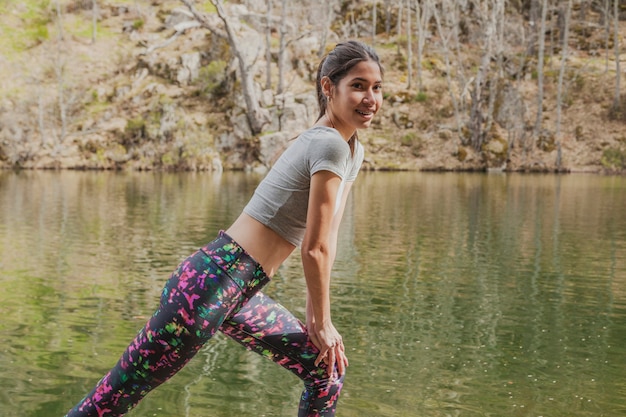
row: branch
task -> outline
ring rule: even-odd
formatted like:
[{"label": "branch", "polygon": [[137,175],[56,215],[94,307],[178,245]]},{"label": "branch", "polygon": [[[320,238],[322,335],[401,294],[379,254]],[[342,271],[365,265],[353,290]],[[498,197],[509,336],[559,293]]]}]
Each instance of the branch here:
[{"label": "branch", "polygon": [[173,35],[164,42],[160,44],[151,46],[147,48],[145,52],[141,53],[147,55],[153,52],[154,50],[166,47],[175,41],[177,37],[181,35],[185,31],[188,29],[199,27],[201,26],[201,23],[197,21],[189,21],[183,22],[178,24],[174,26],[175,32]]},{"label": "branch", "polygon": [[310,30],[308,31],[303,33],[297,37],[286,41],[285,45],[286,47],[291,45],[294,42],[304,38],[312,34],[314,32]]},{"label": "branch", "polygon": [[[259,56],[259,50],[257,50],[257,55],[252,59],[250,64],[246,63],[246,57],[238,46],[238,39],[225,11],[221,0],[210,0],[215,7],[219,18],[223,23],[226,33],[226,38],[227,38],[233,54],[238,59],[240,67],[242,71],[242,77],[244,76],[243,71],[247,72],[251,70]],[[186,1],[190,0],[181,0]]]},{"label": "branch", "polygon": [[217,26],[219,26],[214,15],[208,16],[205,14],[198,11],[192,3],[192,0],[181,0],[182,3],[185,4],[195,19],[199,22],[201,26],[209,30],[213,34],[221,38],[227,39],[227,34]]}]

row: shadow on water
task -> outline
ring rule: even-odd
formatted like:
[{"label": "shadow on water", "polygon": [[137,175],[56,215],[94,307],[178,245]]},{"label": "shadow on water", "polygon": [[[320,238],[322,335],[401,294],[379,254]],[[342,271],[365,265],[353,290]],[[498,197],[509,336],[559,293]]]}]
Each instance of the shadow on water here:
[{"label": "shadow on water", "polygon": [[[355,185],[342,226],[333,282],[334,321],[346,340],[351,364],[338,414],[344,417],[451,416],[613,416],[626,414],[626,302],[626,178],[585,176],[394,173],[364,173]],[[241,173],[191,174],[48,172],[0,172],[0,281],[5,291],[0,292],[0,333],[4,338],[0,354],[0,415],[42,417],[61,415],[82,397],[113,363],[153,310],[166,277],[182,259],[236,218],[261,177]],[[132,416],[294,416],[301,383],[271,363],[246,351],[218,335],[186,368],[137,407]],[[303,318],[304,283],[297,252],[286,263],[266,290]]]}]

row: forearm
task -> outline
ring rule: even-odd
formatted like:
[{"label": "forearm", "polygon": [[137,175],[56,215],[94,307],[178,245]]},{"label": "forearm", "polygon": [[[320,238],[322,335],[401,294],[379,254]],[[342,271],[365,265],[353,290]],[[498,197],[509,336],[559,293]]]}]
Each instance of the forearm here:
[{"label": "forearm", "polygon": [[312,321],[320,325],[330,321],[330,274],[332,265],[330,253],[325,253],[321,249],[316,251],[303,251],[302,255],[302,259],[307,289],[307,302],[306,300],[307,321]]}]

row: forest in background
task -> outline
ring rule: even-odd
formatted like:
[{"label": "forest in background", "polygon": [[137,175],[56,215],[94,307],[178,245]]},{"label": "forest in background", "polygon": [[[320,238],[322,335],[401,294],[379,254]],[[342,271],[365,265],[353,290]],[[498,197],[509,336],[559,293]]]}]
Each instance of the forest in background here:
[{"label": "forest in background", "polygon": [[376,170],[471,170],[563,172],[623,172],[626,168],[626,103],[621,90],[624,63],[620,62],[624,31],[622,20],[625,7],[618,0],[442,1],[422,0],[302,1],[80,0],[30,0],[18,3],[0,0],[0,166],[7,168],[187,170],[266,169],[290,139],[315,119],[314,75],[319,58],[340,40],[357,38],[375,46],[385,64],[385,104],[373,127],[360,135],[367,149],[365,168]]}]

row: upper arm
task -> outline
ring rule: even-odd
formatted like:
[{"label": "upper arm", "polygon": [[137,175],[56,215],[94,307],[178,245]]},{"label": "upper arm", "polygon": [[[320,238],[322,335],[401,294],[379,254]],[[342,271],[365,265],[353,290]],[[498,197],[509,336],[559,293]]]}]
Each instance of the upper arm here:
[{"label": "upper arm", "polygon": [[335,222],[335,205],[341,183],[341,179],[338,175],[326,170],[321,170],[312,175],[309,196],[307,215],[305,236],[302,244],[302,248],[313,248],[322,245],[326,246],[332,243],[328,240],[334,234]]},{"label": "upper arm", "polygon": [[354,182],[350,181],[345,183],[341,198],[338,202],[338,206],[336,210],[335,209],[335,214],[333,220],[333,233],[337,234],[345,209],[350,191]]}]

